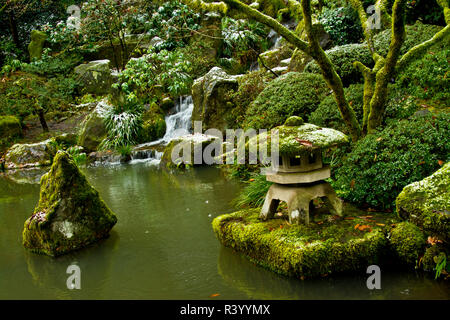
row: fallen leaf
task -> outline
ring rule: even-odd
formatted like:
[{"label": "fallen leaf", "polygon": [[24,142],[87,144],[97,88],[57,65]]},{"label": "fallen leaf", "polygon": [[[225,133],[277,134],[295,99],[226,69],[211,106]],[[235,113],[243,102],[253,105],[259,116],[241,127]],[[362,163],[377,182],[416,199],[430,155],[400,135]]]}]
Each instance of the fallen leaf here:
[{"label": "fallen leaf", "polygon": [[253,179],[249,179],[249,182],[252,182],[256,180],[252,178]]},{"label": "fallen leaf", "polygon": [[360,225],[361,224],[356,224],[358,225],[355,225],[354,229],[359,229]]},{"label": "fallen leaf", "polygon": [[376,225],[381,226],[385,226],[385,224],[380,223],[376,223]]},{"label": "fallen leaf", "polygon": [[215,294],[211,294],[210,297],[211,298],[217,297],[221,295],[218,293],[213,293]]},{"label": "fallen leaf", "polygon": [[441,167],[444,163],[444,161],[440,160],[438,160],[438,163]]},{"label": "fallen leaf", "polygon": [[438,243],[442,243],[442,241],[434,237],[429,236],[427,240],[427,243],[432,245],[436,245]]},{"label": "fallen leaf", "polygon": [[316,223],[319,225],[323,224],[323,221],[320,221]]},{"label": "fallen leaf", "polygon": [[304,146],[311,147],[313,146],[313,143],[307,140],[303,140],[298,138],[297,136],[295,139],[298,143],[299,143]]}]

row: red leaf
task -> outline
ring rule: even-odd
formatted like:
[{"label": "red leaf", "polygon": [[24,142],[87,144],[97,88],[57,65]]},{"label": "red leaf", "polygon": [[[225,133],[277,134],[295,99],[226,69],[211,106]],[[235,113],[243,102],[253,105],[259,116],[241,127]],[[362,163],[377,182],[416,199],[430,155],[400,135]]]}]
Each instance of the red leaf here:
[{"label": "red leaf", "polygon": [[304,146],[311,147],[313,146],[313,143],[307,140],[303,140],[298,138],[297,136],[295,139],[295,140],[300,143],[300,144]]}]

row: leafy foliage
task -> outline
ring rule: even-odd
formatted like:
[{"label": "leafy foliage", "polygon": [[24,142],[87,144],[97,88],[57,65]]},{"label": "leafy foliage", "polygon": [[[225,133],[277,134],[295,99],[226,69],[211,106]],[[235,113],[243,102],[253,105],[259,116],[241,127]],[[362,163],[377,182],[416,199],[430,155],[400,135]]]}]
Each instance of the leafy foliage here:
[{"label": "leafy foliage", "polygon": [[114,149],[119,150],[119,148],[129,145],[134,145],[138,143],[140,134],[142,130],[143,121],[142,118],[142,109],[140,105],[132,102],[128,102],[121,106],[111,106],[105,110],[104,119],[105,126],[107,130],[107,138],[103,141],[99,147],[99,149]]},{"label": "leafy foliage", "polygon": [[324,26],[325,31],[329,34],[331,38],[336,45],[342,45],[354,43],[359,43],[363,38],[363,31],[357,14],[351,6],[346,6],[333,9],[325,8],[319,18],[320,23]]},{"label": "leafy foliage", "polygon": [[328,91],[327,86],[321,75],[313,74],[291,72],[277,78],[268,84],[266,88],[262,91],[248,109],[246,115],[244,127],[258,129],[270,129],[276,126],[283,124],[288,117],[295,115],[306,118],[309,113],[314,110]]},{"label": "leafy foliage", "polygon": [[337,151],[336,157],[332,164],[336,181],[332,184],[342,198],[357,204],[384,209],[394,208],[394,200],[405,186],[415,181],[421,180],[429,175],[439,168],[439,163],[449,161],[450,157],[449,131],[450,127],[450,114],[442,113],[435,116],[416,116],[409,119],[390,123],[383,131],[368,135],[353,145],[351,151],[342,148]]},{"label": "leafy foliage", "polygon": [[246,186],[239,195],[233,202],[234,206],[241,208],[246,207],[250,207],[254,208],[262,206],[266,195],[272,183],[267,181],[265,175],[255,174],[254,173],[248,181]]},{"label": "leafy foliage", "polygon": [[128,95],[129,99],[136,97],[142,98],[151,97],[157,87],[162,87],[164,92],[168,92],[175,97],[188,92],[193,81],[189,74],[191,69],[189,61],[186,60],[182,52],[178,51],[172,51],[162,50],[158,52],[152,51],[140,58],[130,60],[127,65],[125,70],[119,75],[119,87]]}]

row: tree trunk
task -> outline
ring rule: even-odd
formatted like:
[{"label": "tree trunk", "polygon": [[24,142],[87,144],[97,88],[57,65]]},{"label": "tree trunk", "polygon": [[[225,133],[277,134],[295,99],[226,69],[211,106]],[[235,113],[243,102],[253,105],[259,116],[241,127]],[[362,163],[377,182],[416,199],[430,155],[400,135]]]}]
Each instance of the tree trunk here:
[{"label": "tree trunk", "polygon": [[12,35],[13,41],[17,48],[20,48],[21,46],[19,39],[19,37],[17,28],[17,24],[14,16],[14,12],[13,11],[9,11],[8,16],[10,31]]},{"label": "tree trunk", "polygon": [[44,112],[41,108],[37,113],[38,113],[39,119],[44,132],[49,132],[49,129],[47,123],[45,119]]}]

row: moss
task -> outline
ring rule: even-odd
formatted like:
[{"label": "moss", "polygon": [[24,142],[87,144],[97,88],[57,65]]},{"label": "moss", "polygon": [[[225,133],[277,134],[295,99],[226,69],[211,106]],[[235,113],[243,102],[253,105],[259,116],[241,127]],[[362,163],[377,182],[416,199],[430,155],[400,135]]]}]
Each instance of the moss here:
[{"label": "moss", "polygon": [[78,136],[78,140],[77,144],[83,147],[88,151],[95,151],[100,144],[105,138],[107,134],[106,128],[104,124],[104,119],[102,115],[100,110],[97,108],[85,119],[81,126]]},{"label": "moss", "polygon": [[[332,62],[337,73],[341,78],[345,87],[353,83],[357,83],[362,82],[362,76],[359,71],[354,67],[353,63],[356,61],[362,62],[365,66],[372,67],[374,64],[371,54],[367,45],[365,44],[348,44],[350,45],[337,46],[331,49],[325,51],[326,54]],[[311,73],[320,73],[319,65],[315,61],[311,61],[306,66],[304,71]]]},{"label": "moss", "polygon": [[98,193],[89,183],[68,154],[60,150],[55,157],[50,171],[41,178],[41,185],[40,198],[32,216],[24,222],[23,239],[23,245],[34,252],[54,256],[61,255],[82,248],[108,236],[109,231],[116,223],[117,219],[100,197]]},{"label": "moss", "polygon": [[143,114],[143,125],[142,134],[140,138],[141,142],[145,142],[154,141],[158,139],[163,137],[166,131],[166,125],[165,118],[163,112],[160,107],[155,104],[153,104],[148,111]]},{"label": "moss", "polygon": [[284,125],[289,127],[296,126],[300,126],[304,124],[304,122],[303,118],[296,116],[291,116],[286,120]]},{"label": "moss", "polygon": [[31,62],[35,59],[39,60],[42,56],[43,48],[47,37],[46,33],[37,30],[33,30],[31,33],[31,41],[29,45],[28,44],[28,49]]},{"label": "moss", "polygon": [[421,261],[422,266],[424,271],[433,272],[436,270],[436,267],[440,259],[444,258],[448,259],[448,248],[446,249],[443,245],[437,244],[430,246],[426,249]]},{"label": "moss", "polygon": [[398,214],[403,218],[408,220],[420,226],[425,230],[445,240],[449,240],[450,230],[450,162],[449,162],[430,176],[420,181],[415,182],[406,186],[398,196],[396,200],[396,206]]},{"label": "moss", "polygon": [[[285,125],[277,127],[269,133],[262,133],[247,142],[247,150],[254,144],[259,144],[267,142],[268,152],[271,152],[271,146],[272,132],[278,131],[279,142],[278,146],[280,155],[295,155],[309,153],[318,149],[323,150],[332,147],[348,143],[349,139],[346,135],[339,131],[328,128],[322,128],[312,124],[306,123],[300,126],[293,126]],[[289,123],[290,117],[287,122]]]},{"label": "moss", "polygon": [[248,109],[244,125],[245,128],[264,129],[270,129],[276,126],[283,124],[288,117],[295,115],[305,118],[310,112],[314,110],[329,90],[326,83],[320,75],[291,72],[272,80],[258,96]]},{"label": "moss", "polygon": [[0,152],[9,145],[16,139],[22,137],[22,129],[20,121],[16,117],[12,116],[0,116]]},{"label": "moss", "polygon": [[392,229],[390,237],[390,243],[399,260],[409,265],[416,265],[418,261],[419,256],[423,253],[426,242],[425,237],[422,231],[415,225],[411,223],[407,222],[401,222]]},{"label": "moss", "polygon": [[[406,26],[406,37],[404,42],[401,48],[401,54],[405,54],[409,50],[415,46],[421,43],[430,39],[438,32],[443,28],[435,25],[430,25],[424,24],[418,21],[413,25]],[[375,35],[373,39],[375,51],[380,54],[385,57],[388,51],[391,35],[391,29],[387,29]]]},{"label": "moss", "polygon": [[[331,217],[327,220],[317,221],[309,226],[288,224],[284,218],[271,219],[264,222],[258,219],[260,209],[249,209],[230,214],[220,216],[213,220],[213,229],[222,244],[235,250],[243,253],[252,261],[275,272],[289,276],[306,278],[343,272],[357,271],[365,269],[368,265],[386,262],[385,256],[387,252],[388,242],[385,235],[388,229],[385,215],[372,215],[373,222],[368,222],[360,217],[353,217],[353,220],[345,219],[335,219]],[[358,225],[370,224],[369,228],[361,230],[354,227]],[[382,224],[386,226],[379,226],[375,223]]]}]

